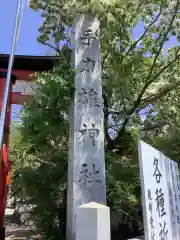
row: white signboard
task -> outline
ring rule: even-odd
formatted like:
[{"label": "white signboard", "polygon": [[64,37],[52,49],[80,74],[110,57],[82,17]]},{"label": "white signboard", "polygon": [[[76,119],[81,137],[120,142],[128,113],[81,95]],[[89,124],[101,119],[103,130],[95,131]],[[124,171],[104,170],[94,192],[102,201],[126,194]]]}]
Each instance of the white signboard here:
[{"label": "white signboard", "polygon": [[143,206],[144,224],[145,240],[174,240],[172,233],[172,229],[170,209],[170,204],[168,187],[166,173],[165,160],[165,156],[158,151],[147,144],[141,141],[139,144],[139,151],[140,173],[141,177],[142,199]]},{"label": "white signboard", "polygon": [[180,186],[179,181],[178,164],[174,161],[170,160],[169,158],[165,157],[165,163],[166,171],[167,183],[169,195],[170,212],[171,220],[171,225],[173,237],[174,240],[179,240],[180,238],[180,208],[179,204],[180,198]]}]

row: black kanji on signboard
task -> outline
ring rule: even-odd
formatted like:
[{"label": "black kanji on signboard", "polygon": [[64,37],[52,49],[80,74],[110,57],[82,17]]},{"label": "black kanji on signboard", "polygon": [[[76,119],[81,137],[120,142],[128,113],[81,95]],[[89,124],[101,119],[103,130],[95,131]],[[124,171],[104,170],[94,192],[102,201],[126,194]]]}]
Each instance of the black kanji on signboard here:
[{"label": "black kanji on signboard", "polygon": [[152,175],[156,178],[156,182],[159,183],[160,183],[162,175],[159,169],[158,163],[159,165],[159,160],[156,158],[154,158],[154,161],[153,166],[155,166],[154,174]]}]

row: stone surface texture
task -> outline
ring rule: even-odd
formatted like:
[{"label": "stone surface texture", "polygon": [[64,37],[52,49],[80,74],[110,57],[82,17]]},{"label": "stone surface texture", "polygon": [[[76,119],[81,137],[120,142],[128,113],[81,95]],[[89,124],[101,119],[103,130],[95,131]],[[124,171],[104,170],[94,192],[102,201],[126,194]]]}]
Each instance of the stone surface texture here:
[{"label": "stone surface texture", "polygon": [[67,210],[67,240],[75,240],[76,210],[78,206],[91,202],[96,202],[102,204],[106,204],[105,164],[104,157],[104,127],[103,104],[102,93],[101,70],[100,50],[99,31],[99,20],[88,15],[77,15],[74,22],[71,39],[73,48],[72,62],[76,72],[75,77],[75,92],[74,99],[71,110],[71,116],[69,150],[68,175],[68,187]]}]

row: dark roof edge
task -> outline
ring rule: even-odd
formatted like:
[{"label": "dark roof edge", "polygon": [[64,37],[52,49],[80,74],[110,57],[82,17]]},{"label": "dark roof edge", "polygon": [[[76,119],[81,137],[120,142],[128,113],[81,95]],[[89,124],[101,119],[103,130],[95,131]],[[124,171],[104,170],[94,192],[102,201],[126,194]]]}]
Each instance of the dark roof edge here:
[{"label": "dark roof edge", "polygon": [[[58,56],[35,56],[19,55],[15,55],[13,69],[27,70],[36,71],[46,71],[51,70],[59,58]],[[0,68],[7,68],[8,67],[9,55],[5,54],[0,54]]]},{"label": "dark roof edge", "polygon": [[[59,59],[59,56],[40,56],[36,55],[38,56],[30,55],[15,55],[14,58],[17,59],[33,59],[31,60],[38,59],[49,59],[54,60],[55,59]],[[9,54],[0,54],[0,58],[9,58]]]}]

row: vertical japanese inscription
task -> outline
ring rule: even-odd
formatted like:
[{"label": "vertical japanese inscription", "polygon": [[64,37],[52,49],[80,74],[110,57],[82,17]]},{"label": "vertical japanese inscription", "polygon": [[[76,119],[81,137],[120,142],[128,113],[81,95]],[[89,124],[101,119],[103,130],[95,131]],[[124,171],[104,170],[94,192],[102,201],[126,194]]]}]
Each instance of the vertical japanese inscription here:
[{"label": "vertical japanese inscription", "polygon": [[88,73],[91,72],[89,71],[94,72],[96,61],[90,58],[91,57],[86,57],[85,59],[81,60],[82,69],[81,67],[80,69],[80,73],[85,73],[83,72]]},{"label": "vertical japanese inscription", "polygon": [[175,229],[176,219],[176,213],[178,212],[177,203],[176,191],[175,186],[174,172],[173,171],[172,163],[170,163],[171,174],[172,178],[172,183],[173,193],[171,192],[174,196],[174,199],[175,203],[174,201],[175,207],[176,212],[174,212],[173,206],[172,209],[172,214],[173,222],[173,226]]},{"label": "vertical japanese inscription", "polygon": [[160,231],[159,236],[160,236],[160,240],[168,240],[168,229],[167,228],[165,220],[163,223],[159,223],[160,227]]},{"label": "vertical japanese inscription", "polygon": [[[155,200],[156,202],[156,210],[158,214],[159,220],[160,231],[159,234],[160,240],[169,240],[167,239],[168,235],[168,230],[166,221],[162,218],[166,215],[165,204],[164,192],[163,192],[162,188],[156,188],[155,194],[156,196]],[[159,159],[155,157],[154,158],[154,163],[153,161],[154,170],[153,177],[154,177],[157,184],[160,184],[163,176],[161,172],[161,170],[159,164]]]},{"label": "vertical japanese inscription", "polygon": [[[94,107],[100,107],[100,104],[98,98],[98,92],[93,87],[89,89],[87,89],[83,87],[82,89],[81,87],[81,92],[78,93],[79,97],[80,98],[76,101],[84,106],[85,104],[91,108]],[[92,123],[92,128],[88,128],[88,124],[87,123],[83,123],[83,129],[78,130],[80,134],[78,138],[78,140],[82,139],[84,142],[89,137],[92,141],[92,146],[96,146],[96,140],[99,135],[100,130],[99,129],[95,127],[96,123]],[[79,39],[79,44],[83,46],[81,47],[91,48],[92,46],[92,41],[97,40],[98,34],[98,28],[94,33],[92,29],[88,28],[89,29],[84,30],[81,35]],[[86,56],[81,60],[80,64],[81,66],[78,71],[82,74],[83,73],[87,73],[94,72],[96,64],[96,61],[92,58],[88,56]]]},{"label": "vertical japanese inscription", "polygon": [[[180,187],[179,178],[179,174],[178,165],[176,165],[176,176],[177,190],[177,204],[180,200]],[[179,231],[180,229],[180,218],[179,214],[180,212],[178,208],[178,211],[177,220],[179,227]]]},{"label": "vertical japanese inscription", "polygon": [[157,210],[159,217],[164,217],[162,216],[166,215],[166,213],[164,207],[164,193],[162,192],[162,188],[158,189],[156,189],[155,195],[156,193],[156,197],[155,201],[156,199]]},{"label": "vertical japanese inscription", "polygon": [[87,137],[91,139],[92,141],[92,145],[95,146],[96,146],[95,141],[98,136],[99,136],[100,130],[96,128],[95,129],[95,125],[96,124],[92,123],[92,128],[88,128],[86,124],[83,124],[83,126],[84,128],[79,130],[79,134],[80,133],[78,140],[79,139],[83,138],[83,142],[85,139],[85,137]]},{"label": "vertical japanese inscription", "polygon": [[180,235],[180,218],[179,216],[180,212],[178,204],[179,192],[179,182],[178,169],[178,165],[174,161],[170,160],[170,172],[171,180],[170,184],[171,188],[171,196],[169,193],[170,199],[171,200],[172,198],[172,201],[170,202],[170,206],[171,212],[172,220],[173,236],[176,238],[174,239],[179,239]]},{"label": "vertical japanese inscription", "polygon": [[[171,210],[172,220],[173,218],[174,219],[174,215],[173,202],[172,194],[172,190],[169,186],[169,198]],[[174,220],[173,221],[173,226],[175,224]]]},{"label": "vertical japanese inscription", "polygon": [[150,220],[149,218],[151,233],[151,240],[155,240],[154,223],[154,221],[152,213],[153,209],[153,206],[152,201],[153,203],[152,193],[150,189],[148,189],[148,209],[150,213]]},{"label": "vertical japanese inscription", "polygon": [[[173,231],[171,221],[171,215],[169,209],[168,179],[170,179],[168,176],[167,167],[170,169],[170,165],[165,164],[165,157],[162,153],[145,143],[141,141],[139,148],[139,153],[141,180],[141,184],[143,188],[143,193],[142,197],[144,210],[144,225],[145,239],[166,240],[176,240],[180,238],[173,238]],[[172,194],[174,198],[173,192],[172,188]]]},{"label": "vertical japanese inscription", "polygon": [[160,183],[162,176],[162,175],[159,169],[159,160],[158,159],[154,157],[154,161],[153,166],[155,166],[154,172],[153,176],[156,178],[156,182],[159,183]]},{"label": "vertical japanese inscription", "polygon": [[81,92],[78,93],[79,97],[78,101],[76,102],[80,102],[78,103],[85,105],[83,104],[89,105],[90,108],[95,107],[100,107],[100,104],[98,100],[98,94],[96,90],[92,88],[89,89],[81,88]]},{"label": "vertical japanese inscription", "polygon": [[[84,31],[83,31],[80,37],[79,41],[79,45],[83,47],[89,48],[93,46],[92,45],[93,40],[97,40],[98,34],[98,30],[94,33],[92,29],[88,29]],[[95,68],[96,62],[94,59],[89,56],[85,56],[81,61],[80,73],[88,73],[92,72],[93,73]]]},{"label": "vertical japanese inscription", "polygon": [[73,50],[72,58],[75,71],[75,92],[72,110],[73,117],[71,122],[70,131],[70,147],[69,156],[70,160],[68,166],[68,203],[67,210],[68,214],[67,225],[67,239],[70,240],[75,239],[76,227],[76,210],[79,205],[87,203],[91,201],[97,202],[102,204],[106,204],[106,190],[105,175],[104,152],[104,124],[102,93],[101,71],[100,50],[99,27],[100,23],[97,18],[90,15],[85,15],[77,14],[74,21],[71,38]]},{"label": "vertical japanese inscription", "polygon": [[76,47],[75,52],[75,67],[76,71],[75,86],[75,106],[77,117],[79,120],[75,126],[77,148],[80,153],[77,167],[77,172],[76,183],[78,183],[78,189],[84,191],[84,187],[87,188],[86,191],[90,191],[93,199],[102,203],[105,202],[105,174],[102,172],[105,170],[104,161],[104,142],[103,109],[102,92],[101,73],[100,50],[99,28],[100,22],[95,18],[88,15],[83,15],[81,19],[78,21],[77,28],[79,32],[75,36],[76,41],[74,45]]},{"label": "vertical japanese inscription", "polygon": [[88,30],[84,30],[81,35],[80,38],[80,43],[84,45],[84,46],[91,47],[92,41],[97,39],[98,30],[97,32],[96,30],[95,34],[92,30],[93,29],[86,29]]},{"label": "vertical japanese inscription", "polygon": [[99,169],[96,168],[95,164],[92,164],[92,170],[90,173],[88,166],[89,165],[85,163],[81,165],[82,167],[82,171],[80,173],[80,177],[78,181],[78,182],[83,184],[86,188],[87,186],[87,184],[93,185],[95,183],[101,183],[100,177],[100,173]]}]

